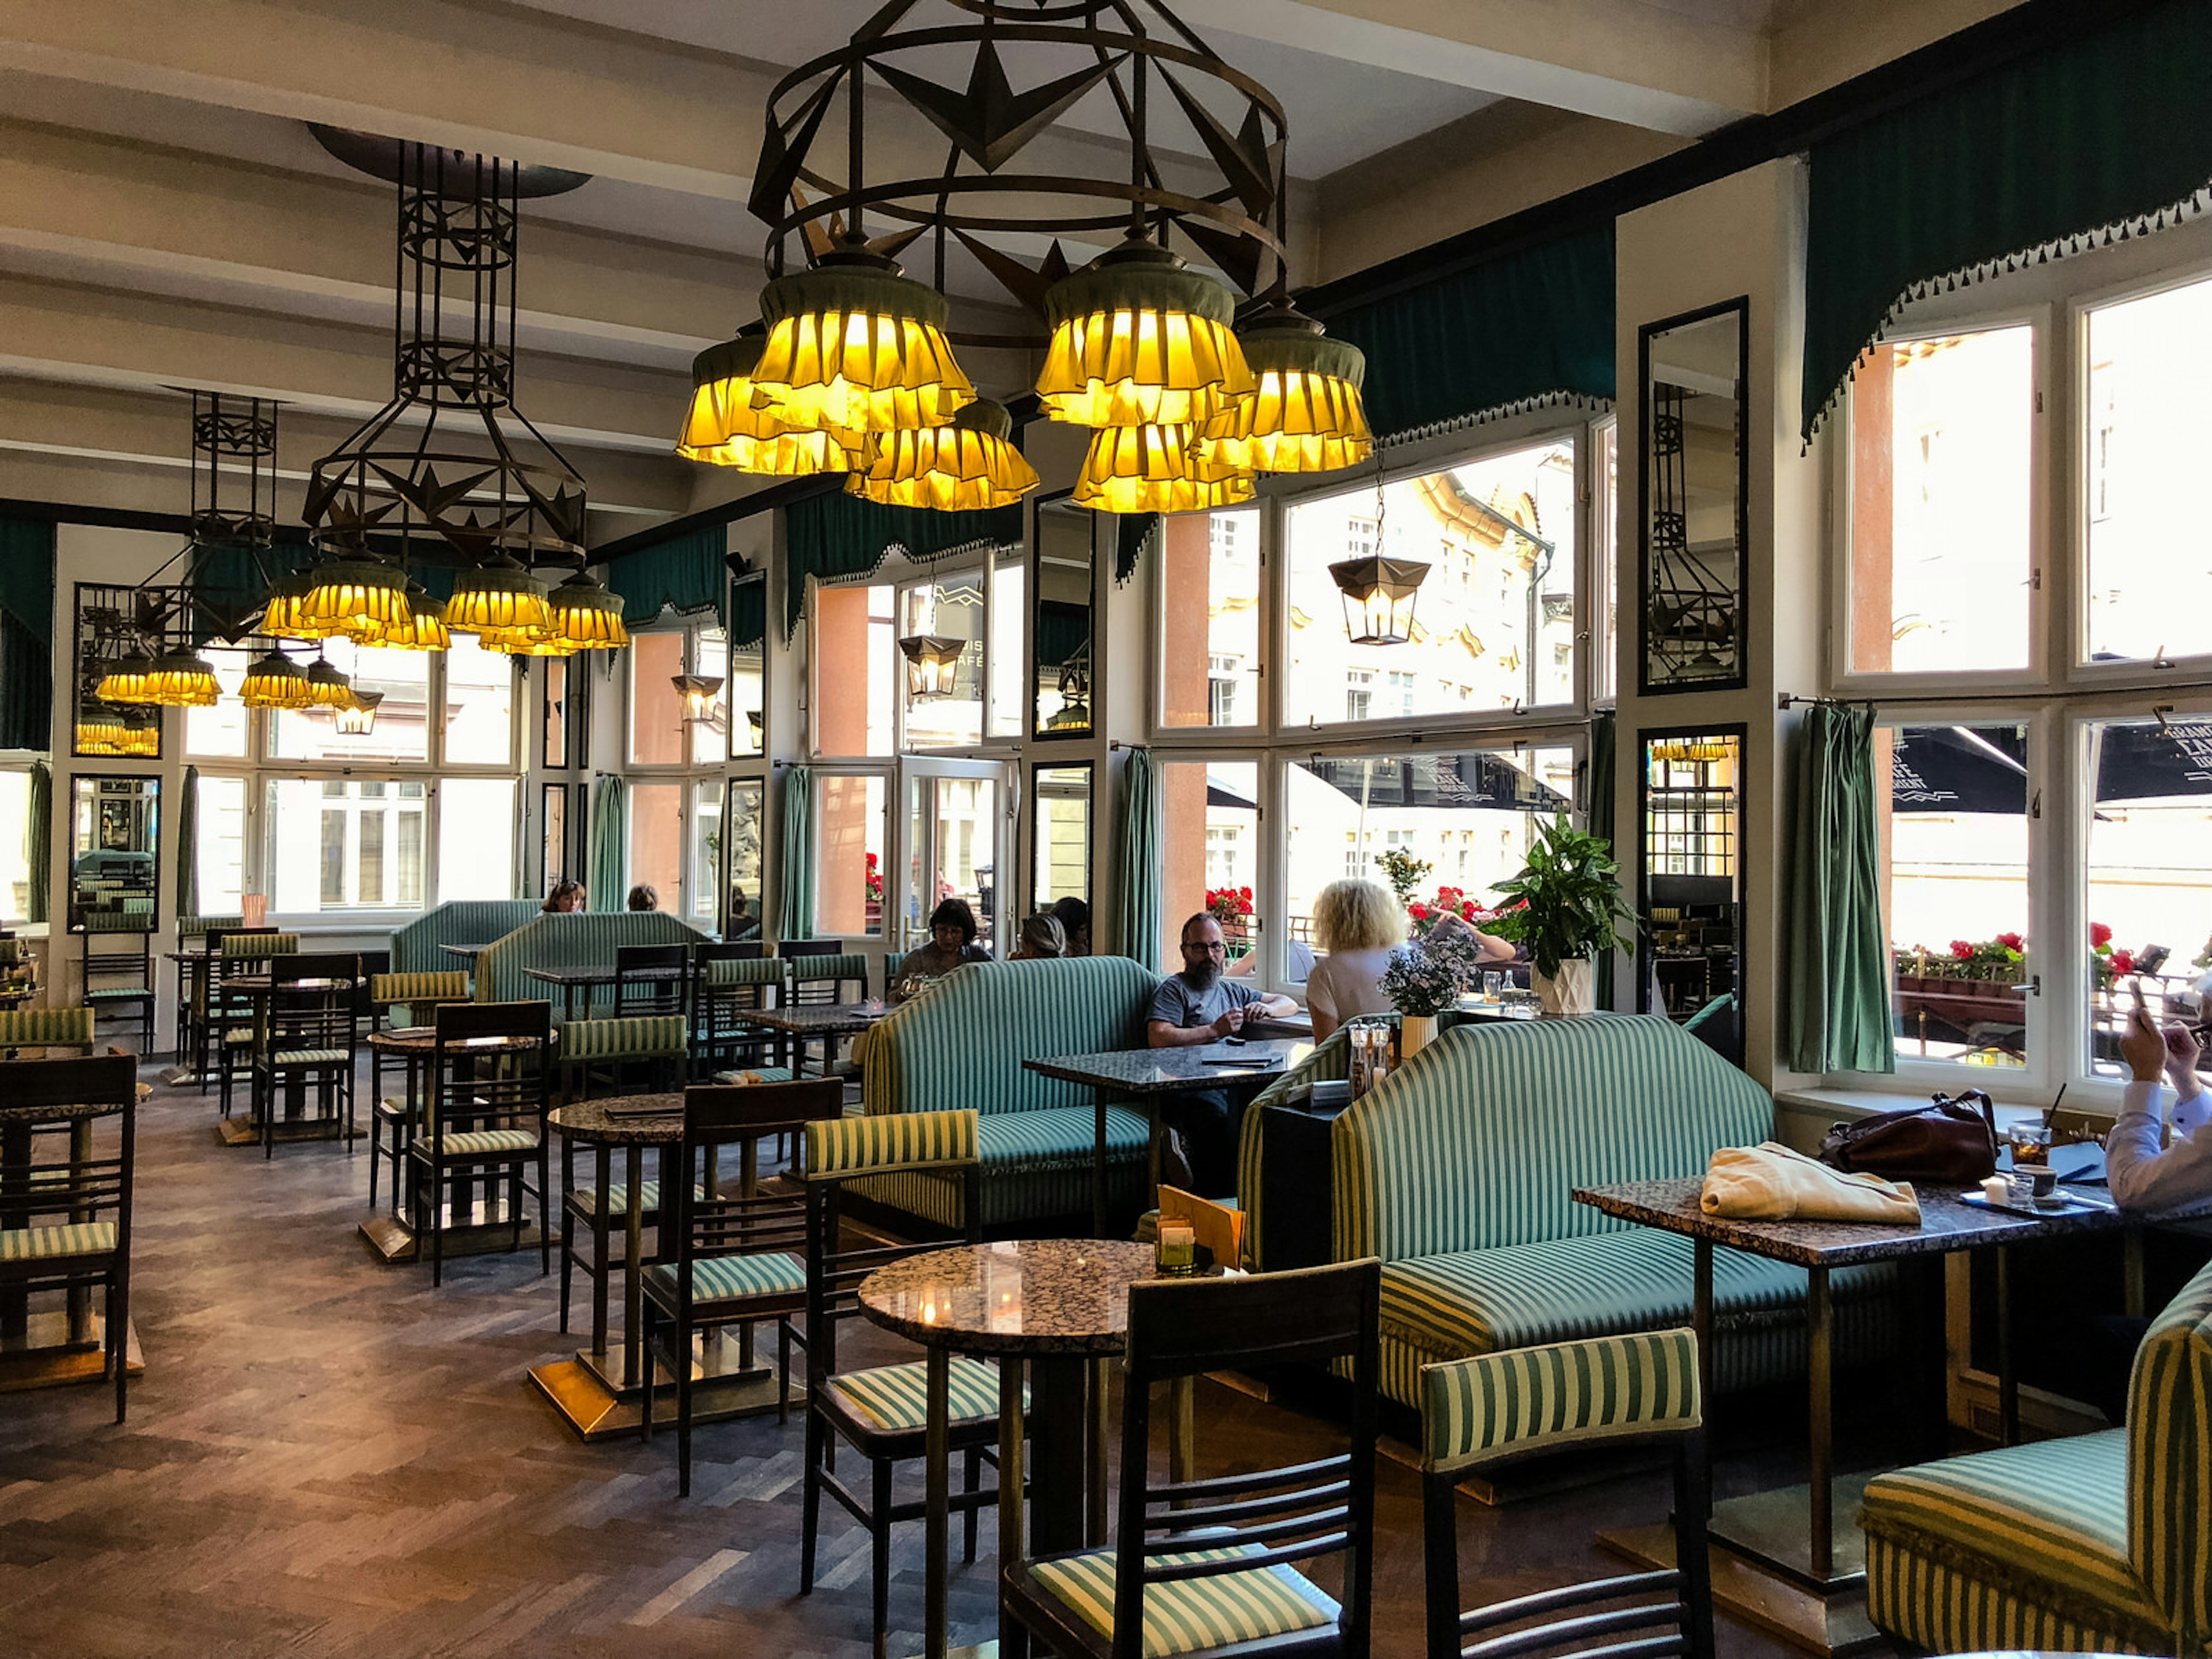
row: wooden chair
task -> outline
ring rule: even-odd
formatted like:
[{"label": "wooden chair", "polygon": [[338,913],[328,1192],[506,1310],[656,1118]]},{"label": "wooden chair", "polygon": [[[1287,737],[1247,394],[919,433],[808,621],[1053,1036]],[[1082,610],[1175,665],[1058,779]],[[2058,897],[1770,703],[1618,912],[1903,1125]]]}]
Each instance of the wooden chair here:
[{"label": "wooden chair", "polygon": [[[1711,1656],[1713,1638],[1706,1534],[1710,1492],[1694,1332],[1674,1329],[1503,1351],[1424,1366],[1421,1370],[1427,1659],[1504,1659],[1504,1656],[1595,1650],[1586,1644],[1613,1638],[1605,1654]],[[1462,1613],[1454,1488],[1468,1472],[1599,1442],[1622,1448],[1657,1443],[1673,1449],[1675,1466],[1675,1569],[1618,1576],[1534,1594]]]},{"label": "wooden chair", "polygon": [[[921,1500],[892,1501],[895,1466],[924,1455],[927,1425],[926,1364],[919,1360],[845,1373],[836,1370],[836,1327],[859,1312],[857,1287],[870,1273],[907,1256],[942,1248],[938,1243],[839,1248],[841,1189],[853,1179],[921,1171],[957,1175],[963,1182],[961,1209],[967,1243],[980,1243],[981,1164],[977,1151],[977,1114],[973,1109],[828,1119],[808,1125],[804,1168],[808,1197],[806,1344],[808,1389],[799,1594],[813,1589],[821,1496],[825,1491],[867,1528],[872,1538],[873,1620],[877,1659],[885,1655],[891,1527],[926,1515]],[[975,1559],[978,1511],[998,1500],[996,1489],[979,1489],[980,1468],[998,1435],[998,1372],[983,1361],[957,1355],[950,1360],[950,1448],[963,1457],[964,1485],[951,1504],[963,1517],[965,1560]],[[866,1498],[835,1474],[831,1456],[836,1439],[849,1443],[868,1466],[870,1488]]]},{"label": "wooden chair", "polygon": [[659,1091],[680,1086],[688,1066],[687,1025],[681,1012],[575,1019],[566,1022],[561,1029],[561,1099],[590,1099],[595,1068],[605,1075],[610,1092],[630,1092],[624,1076],[643,1071],[650,1091]]},{"label": "wooden chair", "polygon": [[84,917],[82,983],[84,1000],[100,1016],[113,1012],[140,1024],[140,1054],[153,1058],[155,991],[153,982],[151,943],[154,918],[149,912],[90,912]]},{"label": "wooden chair", "polygon": [[0,1056],[12,1061],[21,1048],[78,1048],[89,1056],[95,1048],[94,1011],[88,1006],[53,1008],[24,1008],[0,1010]]},{"label": "wooden chair", "polygon": [[[451,1182],[482,1177],[506,1182],[514,1249],[521,1245],[523,1195],[530,1191],[538,1199],[542,1274],[550,1273],[550,1160],[545,1121],[550,1071],[550,1004],[544,1001],[447,1005],[436,1010],[434,1046],[422,1125],[409,1149],[413,1224],[418,1242],[427,1230],[430,1241],[434,1287],[441,1284],[445,1218]],[[534,1164],[538,1185],[529,1188],[525,1174]],[[492,1039],[503,1039],[511,1046],[486,1049]]]},{"label": "wooden chair", "polygon": [[701,943],[693,949],[690,988],[691,1048],[694,1059],[713,1070],[743,1066],[774,1054],[781,1064],[775,1034],[752,1024],[747,1016],[772,1004],[785,983],[785,966],[780,959],[767,957],[760,943],[757,942]]},{"label": "wooden chair", "polygon": [[[472,1000],[465,969],[399,973],[373,973],[369,975],[368,998],[374,1022],[380,1026],[398,1007],[405,1007],[410,1021],[419,1024],[441,1006]],[[373,1210],[376,1206],[380,1160],[388,1158],[392,1166],[392,1201],[395,1212],[399,1206],[406,1150],[413,1137],[412,1091],[398,1098],[386,1098],[382,1089],[385,1051],[371,1046],[371,1133],[370,1200]],[[403,1072],[411,1075],[414,1066],[403,1064]]]},{"label": "wooden chair", "polygon": [[[1024,1659],[1033,1636],[1055,1655],[1123,1659],[1207,1654],[1326,1655],[1365,1659],[1370,1649],[1380,1261],[1371,1257],[1355,1262],[1247,1277],[1137,1283],[1129,1291],[1116,1547],[1009,1563],[1001,1577],[1001,1654]],[[1347,1450],[1307,1462],[1210,1479],[1153,1479],[1150,1450],[1152,1385],[1166,1382],[1178,1393],[1205,1371],[1351,1360],[1351,1425]],[[1334,1601],[1291,1565],[1334,1555],[1343,1557],[1344,1601]]]},{"label": "wooden chair", "polygon": [[[12,1061],[5,1068],[6,1104],[31,1110],[0,1129],[0,1288],[10,1299],[58,1290],[67,1296],[72,1328],[79,1325],[91,1290],[102,1290],[106,1370],[115,1384],[115,1422],[125,1421],[131,1220],[137,1089],[133,1056]],[[62,1108],[115,1107],[120,1125],[119,1143],[112,1155],[93,1156],[94,1120]]]},{"label": "wooden chair", "polygon": [[224,1118],[230,1115],[233,1087],[238,1076],[250,1073],[258,1013],[252,999],[228,987],[236,977],[266,973],[274,957],[297,953],[299,936],[263,927],[235,929],[209,936],[211,957],[207,973],[208,1001],[200,1028],[203,1045],[210,1052],[199,1066],[203,1094],[211,1075],[218,1085],[220,1109]]},{"label": "wooden chair", "polygon": [[348,953],[295,953],[270,958],[271,987],[264,1023],[252,1048],[252,1106],[265,1158],[272,1156],[280,1095],[313,1087],[324,1117],[339,1121],[349,1154],[355,1124],[355,1074],[359,1048],[358,955]]},{"label": "wooden chair", "polygon": [[[792,1346],[799,1340],[790,1322],[807,1304],[807,1201],[803,1193],[763,1193],[757,1185],[760,1142],[842,1113],[842,1087],[830,1079],[738,1086],[701,1085],[686,1089],[684,1138],[675,1157],[661,1162],[658,1194],[662,1206],[661,1257],[643,1279],[644,1362],[649,1372],[657,1358],[677,1382],[679,1495],[689,1495],[690,1477],[691,1345],[696,1334],[772,1321],[779,1326],[779,1420],[787,1422]],[[732,1146],[741,1153],[737,1194],[725,1196],[721,1153]],[[653,1389],[647,1388],[641,1434],[649,1442],[654,1427]]]},{"label": "wooden chair", "polygon": [[690,947],[682,944],[617,946],[615,952],[614,1017],[687,1014]]},{"label": "wooden chair", "polygon": [[[870,975],[867,957],[858,953],[824,953],[808,951],[790,954],[786,1002],[792,1006],[828,1006],[860,1001],[869,994]],[[840,1073],[837,1054],[838,1037],[812,1038],[822,1044],[821,1075]],[[790,1064],[795,1073],[806,1071],[808,1042],[793,1039]]]}]

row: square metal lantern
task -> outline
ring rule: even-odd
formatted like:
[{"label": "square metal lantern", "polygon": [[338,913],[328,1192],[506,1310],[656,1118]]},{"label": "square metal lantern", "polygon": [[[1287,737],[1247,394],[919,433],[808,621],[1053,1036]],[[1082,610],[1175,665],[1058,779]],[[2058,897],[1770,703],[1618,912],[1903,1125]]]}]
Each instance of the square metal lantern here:
[{"label": "square metal lantern", "polygon": [[1332,563],[1328,569],[1343,595],[1347,631],[1353,644],[1395,645],[1411,640],[1417,591],[1431,568],[1428,563],[1376,555]]},{"label": "square metal lantern", "polygon": [[907,660],[908,689],[910,698],[917,701],[951,696],[955,690],[958,665],[968,644],[965,640],[939,635],[921,635],[900,638],[896,643]]}]

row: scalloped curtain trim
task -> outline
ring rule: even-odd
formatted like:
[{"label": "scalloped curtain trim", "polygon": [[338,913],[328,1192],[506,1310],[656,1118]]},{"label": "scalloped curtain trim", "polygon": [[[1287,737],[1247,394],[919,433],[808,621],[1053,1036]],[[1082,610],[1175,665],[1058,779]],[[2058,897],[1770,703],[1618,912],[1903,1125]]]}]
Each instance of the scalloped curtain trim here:
[{"label": "scalloped curtain trim", "polygon": [[1476,411],[1377,436],[1376,442],[1380,448],[1418,442],[1548,408],[1575,408],[1599,414],[1613,411],[1615,401],[1610,398],[1570,391],[1554,391],[1519,398]]}]

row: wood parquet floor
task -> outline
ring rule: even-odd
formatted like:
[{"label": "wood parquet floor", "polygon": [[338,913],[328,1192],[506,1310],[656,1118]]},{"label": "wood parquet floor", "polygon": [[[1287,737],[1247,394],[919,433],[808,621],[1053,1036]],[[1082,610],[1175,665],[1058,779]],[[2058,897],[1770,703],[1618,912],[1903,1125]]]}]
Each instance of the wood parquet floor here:
[{"label": "wood parquet floor", "polygon": [[[0,1656],[530,1655],[533,1656],[792,1655],[794,1659],[866,1659],[871,1650],[867,1536],[825,1503],[819,1586],[797,1596],[801,1427],[769,1417],[701,1428],[692,1498],[677,1499],[673,1438],[581,1444],[527,1382],[526,1369],[577,1346],[556,1331],[556,1277],[540,1277],[536,1253],[453,1260],[435,1292],[426,1267],[382,1265],[356,1236],[366,1211],[367,1156],[325,1142],[279,1147],[275,1159],[216,1145],[212,1100],[163,1087],[140,1114],[134,1313],[147,1364],[119,1429],[100,1386],[0,1395]],[[1617,1569],[1590,1542],[1598,1529],[1664,1515],[1665,1481],[1650,1474],[1498,1510],[1462,1501],[1462,1583],[1483,1600]],[[1402,1462],[1378,1461],[1377,1654],[1413,1659],[1422,1645],[1418,1480]],[[1209,1382],[1200,1387],[1200,1451],[1242,1443],[1258,1458],[1322,1441],[1315,1420]],[[902,1528],[895,1553],[890,1653],[921,1650],[921,1540],[919,1524]],[[978,1565],[957,1571],[951,1601],[955,1646],[987,1641],[994,1632],[988,1518]],[[1731,1659],[1787,1650],[1723,1620],[1720,1650]],[[896,1356],[894,1340],[854,1323],[855,1359]]]}]

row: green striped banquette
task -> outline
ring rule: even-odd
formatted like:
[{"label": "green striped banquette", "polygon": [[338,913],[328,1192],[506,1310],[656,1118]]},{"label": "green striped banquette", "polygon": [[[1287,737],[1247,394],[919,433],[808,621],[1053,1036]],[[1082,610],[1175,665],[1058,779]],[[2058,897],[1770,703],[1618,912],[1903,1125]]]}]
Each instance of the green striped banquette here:
[{"label": "green striped banquette", "polygon": [[[1142,1047],[1146,1018],[1159,978],[1130,958],[1102,957],[964,964],[880,1022],[868,1037],[862,1094],[868,1115],[973,1109],[980,1113],[982,1224],[988,1228],[1090,1213],[1095,1130],[1095,1091],[1027,1070],[1024,1060]],[[957,1225],[957,1183],[940,1174],[914,1172],[854,1183],[855,1193],[948,1228]],[[1140,1114],[1108,1108],[1109,1202],[1115,1208],[1135,1207],[1144,1192],[1147,1127]]]},{"label": "green striped banquette", "polygon": [[1911,1644],[1940,1651],[2001,1648],[2200,1656],[2212,1651],[2212,1266],[2204,1267],[2153,1323],[2134,1362],[2124,1428],[1966,1455],[1882,1474],[1869,1484],[1859,1520],[1866,1537],[1869,1615],[1879,1628]]},{"label": "green striped banquette", "polygon": [[[1689,1238],[1617,1221],[1572,1200],[1575,1187],[1702,1176],[1713,1150],[1771,1138],[1773,1101],[1755,1082],[1666,1020],[1601,1014],[1575,1018],[1452,1027],[1336,1119],[1331,1133],[1336,1259],[1382,1258],[1382,1385],[1389,1397],[1419,1410],[1421,1365],[1501,1350],[1688,1324],[1692,1316],[1692,1249]],[[1744,1387],[1802,1371],[1806,1351],[1803,1270],[1723,1249],[1715,1250],[1716,1386]],[[1832,1275],[1841,1353],[1861,1358],[1891,1340],[1888,1266],[1840,1269]]]},{"label": "green striped banquette", "polygon": [[[618,947],[699,942],[706,936],[673,917],[659,912],[541,914],[486,946],[475,959],[474,989],[477,1001],[550,1000],[556,1022],[562,1018],[568,999],[562,989],[529,977],[525,969],[614,964]],[[613,987],[606,984],[590,994],[588,1012],[594,1017],[612,1014]],[[580,993],[576,999],[580,1014],[586,1010],[586,1000]]]},{"label": "green striped banquette", "polygon": [[431,972],[467,966],[461,959],[441,949],[444,945],[488,945],[543,915],[538,900],[523,899],[502,901],[456,901],[437,905],[392,933],[391,942],[391,969],[397,973]]}]

